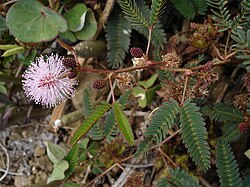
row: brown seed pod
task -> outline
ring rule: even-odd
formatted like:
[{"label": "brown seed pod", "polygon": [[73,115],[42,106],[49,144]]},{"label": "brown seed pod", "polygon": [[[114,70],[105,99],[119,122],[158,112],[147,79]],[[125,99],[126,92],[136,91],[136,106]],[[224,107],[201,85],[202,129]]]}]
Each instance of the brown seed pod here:
[{"label": "brown seed pod", "polygon": [[73,68],[77,66],[77,64],[74,58],[68,57],[67,57],[63,59],[63,65],[67,68]]},{"label": "brown seed pod", "polygon": [[106,80],[102,79],[98,79],[94,81],[92,85],[93,88],[96,89],[101,89],[105,87],[106,85]]}]

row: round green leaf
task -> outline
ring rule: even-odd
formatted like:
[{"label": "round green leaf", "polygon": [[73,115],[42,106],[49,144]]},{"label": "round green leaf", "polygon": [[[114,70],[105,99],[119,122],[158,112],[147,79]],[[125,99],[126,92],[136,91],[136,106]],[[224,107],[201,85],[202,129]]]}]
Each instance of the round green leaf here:
[{"label": "round green leaf", "polygon": [[13,35],[19,40],[25,42],[37,42],[48,41],[53,39],[57,36],[59,32],[65,32],[68,28],[67,23],[64,18],[51,9],[44,6],[39,2],[35,0],[21,0],[16,3],[9,9],[7,13],[6,20],[7,26]]},{"label": "round green leaf", "polygon": [[74,32],[79,31],[83,28],[85,20],[85,12],[87,11],[87,7],[83,4],[76,4],[73,8],[68,11],[64,16],[68,23],[69,29],[69,30],[74,31]]},{"label": "round green leaf", "polygon": [[92,38],[95,34],[97,30],[97,23],[95,19],[94,14],[91,9],[88,9],[86,13],[86,16],[84,26],[82,30],[75,33],[76,34],[76,38],[80,40],[88,40]]}]

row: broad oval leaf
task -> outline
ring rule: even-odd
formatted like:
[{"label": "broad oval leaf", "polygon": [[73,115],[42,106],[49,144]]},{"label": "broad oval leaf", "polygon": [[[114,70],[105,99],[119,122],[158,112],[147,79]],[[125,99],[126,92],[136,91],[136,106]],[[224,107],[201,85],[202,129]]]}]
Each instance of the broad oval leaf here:
[{"label": "broad oval leaf", "polygon": [[53,39],[57,36],[59,32],[65,32],[68,28],[67,23],[64,18],[51,9],[44,6],[39,2],[34,0],[21,0],[16,3],[9,9],[7,13],[6,20],[7,26],[13,35],[19,40],[25,42],[32,42],[36,43],[37,42],[48,41]]},{"label": "broad oval leaf", "polygon": [[61,162],[63,159],[67,154],[66,150],[60,146],[56,144],[50,142],[46,142],[47,150],[47,154],[52,163],[56,164]]}]

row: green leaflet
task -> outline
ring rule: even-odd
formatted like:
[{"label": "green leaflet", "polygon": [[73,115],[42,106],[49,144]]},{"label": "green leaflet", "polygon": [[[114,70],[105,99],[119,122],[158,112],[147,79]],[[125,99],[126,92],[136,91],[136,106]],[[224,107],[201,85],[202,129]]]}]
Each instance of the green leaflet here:
[{"label": "green leaflet", "polygon": [[[90,95],[90,91],[87,89],[84,90],[83,99],[83,106],[84,114],[86,117],[90,115],[93,110],[93,106]],[[95,123],[91,129],[90,130],[88,134],[93,140],[99,140],[103,138],[103,132],[101,128],[99,123]]]},{"label": "green leaflet", "polygon": [[240,187],[242,186],[242,182],[240,176],[238,165],[232,152],[229,144],[221,138],[219,138],[216,148],[216,159],[217,173],[219,174],[221,185],[223,187],[227,187],[231,186],[233,187],[235,186]]},{"label": "green leaflet", "polygon": [[207,138],[207,131],[205,127],[205,123],[201,113],[199,111],[200,108],[194,103],[191,103],[189,99],[184,102],[184,104],[180,110],[180,123],[182,138],[186,148],[187,148],[189,153],[193,160],[196,164],[199,167],[203,170],[206,171],[210,168],[210,149],[206,140]]},{"label": "green leaflet", "polygon": [[174,183],[176,185],[174,186],[183,187],[201,187],[195,179],[195,178],[191,176],[184,170],[178,167],[174,169],[170,168],[170,174],[171,176],[168,180],[167,177],[161,178],[157,185],[157,187],[172,187]]},{"label": "green leaflet", "polygon": [[116,121],[119,128],[124,137],[130,145],[134,145],[134,137],[131,126],[127,118],[124,113],[123,113],[121,104],[120,104],[117,102],[115,102],[113,106],[113,109]]},{"label": "green leaflet", "polygon": [[229,143],[235,142],[243,135],[242,131],[241,133],[238,127],[239,124],[237,123],[238,124],[229,125],[231,126],[227,125],[224,129],[225,129],[223,133],[223,137],[222,135],[223,140]]},{"label": "green leaflet", "polygon": [[202,111],[203,114],[208,116],[213,120],[220,122],[227,121],[233,121],[240,122],[244,120],[243,117],[243,115],[241,111],[230,105],[227,105],[222,103],[218,103],[213,107],[206,105],[208,106],[203,107],[201,111]]},{"label": "green leaflet", "polygon": [[163,12],[165,8],[164,5],[166,2],[166,0],[152,0],[152,2],[150,14],[150,24],[151,24],[155,23],[157,19],[159,19],[160,16]]},{"label": "green leaflet", "polygon": [[84,120],[82,124],[76,131],[73,136],[71,140],[71,144],[75,144],[81,137],[85,135],[96,122],[110,109],[111,105],[109,103],[105,102],[101,103],[103,104],[98,105],[88,117]]},{"label": "green leaflet", "polygon": [[206,0],[171,0],[171,1],[176,8],[185,18],[189,19],[193,19],[197,13],[198,14],[205,15],[205,13],[208,7],[207,4]]},{"label": "green leaflet", "polygon": [[174,99],[170,99],[170,101],[168,102],[164,102],[155,113],[152,118],[145,133],[145,139],[140,143],[137,151],[136,154],[137,155],[144,153],[148,150],[149,145],[150,145],[155,139],[157,143],[163,142],[161,141],[166,138],[168,134],[168,129],[173,127],[175,125],[175,121],[179,112],[179,104]]},{"label": "green leaflet", "polygon": [[142,13],[137,5],[136,6],[135,0],[119,0],[117,1],[121,7],[124,14],[125,14],[125,18],[131,23],[131,25],[139,27],[148,27],[149,25],[149,23],[146,18]]},{"label": "green leaflet", "polygon": [[68,177],[74,172],[75,168],[78,164],[78,160],[79,148],[78,144],[75,144],[70,150],[65,158],[66,162],[67,160],[69,164],[69,168],[65,171],[65,177]]},{"label": "green leaflet", "polygon": [[[104,134],[107,140],[111,141],[113,139],[113,135],[114,136],[118,133],[118,129],[115,123],[115,119],[114,112],[113,110],[109,110],[111,111],[106,115],[104,123]],[[126,91],[125,91],[123,95],[118,99],[119,102],[122,106],[123,107],[125,106],[130,96],[131,92],[130,90]]]},{"label": "green leaflet", "polygon": [[124,18],[124,14],[120,11],[119,12],[115,11],[114,10],[108,21],[106,28],[106,35],[108,52],[107,56],[108,58],[109,66],[113,68],[119,68],[123,62],[124,58],[125,60],[126,52],[128,51],[130,43],[131,27],[127,19]]},{"label": "green leaflet", "polygon": [[219,32],[223,32],[229,29],[233,31],[239,27],[244,27],[248,22],[249,17],[250,19],[249,13],[250,15],[250,5],[249,1],[245,0],[241,1],[241,13],[236,16],[232,19],[231,20],[231,15],[227,5],[228,1],[222,0],[207,0],[208,5],[212,7],[211,11],[213,12],[214,16],[213,18],[217,21],[217,25],[221,28],[219,31]]}]

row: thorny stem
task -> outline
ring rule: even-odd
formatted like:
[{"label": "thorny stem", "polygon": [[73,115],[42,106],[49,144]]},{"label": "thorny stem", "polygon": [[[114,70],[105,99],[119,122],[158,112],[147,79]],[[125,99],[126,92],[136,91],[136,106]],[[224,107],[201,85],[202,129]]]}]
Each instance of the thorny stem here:
[{"label": "thorny stem", "polygon": [[154,26],[149,26],[148,29],[149,34],[148,38],[148,42],[146,52],[146,57],[148,57],[149,50],[150,46],[152,33],[153,27]]}]

